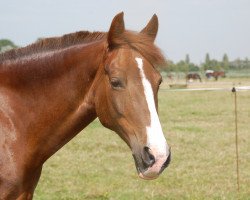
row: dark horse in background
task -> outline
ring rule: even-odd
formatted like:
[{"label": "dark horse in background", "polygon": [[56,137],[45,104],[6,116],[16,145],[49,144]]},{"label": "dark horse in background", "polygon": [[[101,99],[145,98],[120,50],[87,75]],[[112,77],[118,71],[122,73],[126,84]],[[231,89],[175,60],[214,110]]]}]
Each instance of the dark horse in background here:
[{"label": "dark horse in background", "polygon": [[198,81],[202,82],[202,80],[199,74],[197,73],[188,73],[186,76],[186,81],[189,82],[192,80],[200,80]]},{"label": "dark horse in background", "polygon": [[116,132],[127,144],[132,152],[137,170],[140,177],[146,179],[153,179],[158,177],[170,161],[170,151],[163,133],[157,112],[157,94],[162,77],[155,67],[165,61],[159,50],[154,44],[158,29],[158,19],[155,14],[145,28],[139,33],[125,30],[123,13],[119,13],[113,20],[108,32],[78,32],[61,37],[44,39],[27,47],[10,51],[0,55],[0,199],[32,199],[34,191],[39,179],[42,169],[43,163],[97,117],[104,126]]},{"label": "dark horse in background", "polygon": [[226,76],[225,72],[223,71],[219,71],[207,70],[205,73],[206,78],[209,79],[213,77],[216,81],[217,81],[219,77],[221,77],[225,78]]}]

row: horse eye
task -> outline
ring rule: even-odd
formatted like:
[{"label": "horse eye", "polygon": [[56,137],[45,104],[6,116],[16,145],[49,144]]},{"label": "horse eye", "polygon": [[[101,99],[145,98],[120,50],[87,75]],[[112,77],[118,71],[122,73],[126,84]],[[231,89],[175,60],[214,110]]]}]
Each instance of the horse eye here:
[{"label": "horse eye", "polygon": [[116,78],[112,78],[110,81],[111,86],[116,89],[117,89],[122,87],[122,84],[120,80]]}]

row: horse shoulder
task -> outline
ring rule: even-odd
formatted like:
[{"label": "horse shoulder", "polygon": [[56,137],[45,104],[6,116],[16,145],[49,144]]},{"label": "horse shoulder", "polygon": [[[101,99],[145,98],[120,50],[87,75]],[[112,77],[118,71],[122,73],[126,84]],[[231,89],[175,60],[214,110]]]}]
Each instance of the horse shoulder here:
[{"label": "horse shoulder", "polygon": [[40,176],[41,169],[39,167],[38,171],[33,169],[27,170],[25,159],[25,151],[22,151],[22,149],[18,148],[18,139],[20,136],[11,116],[11,109],[6,100],[0,95],[0,199],[31,199],[33,194],[34,186],[34,180],[36,182]]}]

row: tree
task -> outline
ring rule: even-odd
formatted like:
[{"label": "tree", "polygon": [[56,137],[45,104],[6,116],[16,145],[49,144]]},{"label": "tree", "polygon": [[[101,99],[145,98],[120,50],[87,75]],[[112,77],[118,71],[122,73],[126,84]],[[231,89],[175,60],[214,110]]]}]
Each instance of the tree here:
[{"label": "tree", "polygon": [[167,63],[163,69],[162,67],[162,71],[169,72],[177,70],[174,68],[176,68],[174,62],[170,60],[168,60]]},{"label": "tree", "polygon": [[209,53],[207,53],[206,52],[205,63],[209,65],[210,63],[210,58]]},{"label": "tree", "polygon": [[222,69],[221,64],[222,63],[216,60],[217,59],[214,59],[210,60],[210,69],[217,71],[221,71]]},{"label": "tree", "polygon": [[211,62],[210,58],[209,53],[206,53],[205,60],[204,64],[203,65],[204,70],[212,69],[211,68]]},{"label": "tree", "polygon": [[226,52],[223,56],[222,62],[222,66],[224,70],[228,70],[229,68],[229,60],[227,55]]},{"label": "tree", "polygon": [[185,63],[189,65],[190,63],[190,61],[189,54],[186,54],[185,61]]},{"label": "tree", "polygon": [[11,41],[7,39],[0,39],[0,52],[3,52],[9,50],[13,48],[17,48],[17,45],[16,45]]},{"label": "tree", "polygon": [[190,63],[189,66],[189,71],[193,72],[196,71],[196,72],[200,70],[200,68],[196,65],[194,63]]},{"label": "tree", "polygon": [[250,69],[250,62],[248,58],[246,57],[244,61],[243,60],[244,64],[244,65],[246,69]]},{"label": "tree", "polygon": [[188,70],[187,65],[185,61],[182,60],[180,61],[177,63],[176,62],[176,66],[179,72],[180,71],[186,73],[188,73]]}]

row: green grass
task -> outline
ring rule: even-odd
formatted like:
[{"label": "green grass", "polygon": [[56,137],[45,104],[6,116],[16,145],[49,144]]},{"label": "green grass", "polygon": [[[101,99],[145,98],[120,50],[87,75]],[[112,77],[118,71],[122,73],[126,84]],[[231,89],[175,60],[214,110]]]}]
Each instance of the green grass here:
[{"label": "green grass", "polygon": [[135,200],[155,199],[159,200],[174,199],[250,199],[250,91],[238,92],[238,114],[240,173],[240,193],[237,192],[235,150],[234,100],[233,93],[224,91],[211,91],[181,92],[159,91],[159,112],[163,128],[167,139],[172,149],[172,161],[170,165],[157,180],[149,181],[142,180],[138,178],[131,153],[123,141],[114,133],[106,129],[96,120],[89,126],[45,163],[42,175],[34,196],[35,200],[84,199],[97,199],[104,200],[108,199]]},{"label": "green grass", "polygon": [[227,77],[236,78],[249,78],[250,76],[250,69],[244,69],[240,70],[230,70],[226,73]]}]

